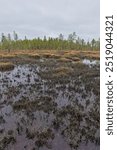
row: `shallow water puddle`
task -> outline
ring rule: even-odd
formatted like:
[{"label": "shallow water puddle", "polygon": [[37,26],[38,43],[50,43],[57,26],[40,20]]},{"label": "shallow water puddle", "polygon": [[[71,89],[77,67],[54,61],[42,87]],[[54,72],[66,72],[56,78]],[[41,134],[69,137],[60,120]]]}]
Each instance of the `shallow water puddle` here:
[{"label": "shallow water puddle", "polygon": [[96,60],[83,59],[82,62],[84,64],[88,65],[90,67],[97,65],[99,65],[100,61]]}]

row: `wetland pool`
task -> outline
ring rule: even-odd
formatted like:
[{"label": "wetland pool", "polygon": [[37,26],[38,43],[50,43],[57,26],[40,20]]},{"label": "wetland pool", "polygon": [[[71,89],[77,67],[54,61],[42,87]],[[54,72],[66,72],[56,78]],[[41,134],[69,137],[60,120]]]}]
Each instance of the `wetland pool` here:
[{"label": "wetland pool", "polygon": [[12,71],[0,72],[0,150],[61,150],[100,150],[100,121],[99,94],[99,80],[100,82],[99,73],[99,61],[98,63],[95,61],[91,63],[89,60],[83,60],[82,63],[68,63],[61,68],[61,64],[55,64],[55,62],[47,63],[43,65],[44,61],[39,62],[42,64],[23,64],[15,65],[15,67]]}]

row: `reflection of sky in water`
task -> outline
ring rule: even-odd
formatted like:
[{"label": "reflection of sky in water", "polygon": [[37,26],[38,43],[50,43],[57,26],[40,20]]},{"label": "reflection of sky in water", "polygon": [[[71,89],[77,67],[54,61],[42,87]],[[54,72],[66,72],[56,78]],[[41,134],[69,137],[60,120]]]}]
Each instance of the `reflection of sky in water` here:
[{"label": "reflection of sky in water", "polygon": [[97,65],[99,65],[100,61],[99,60],[95,60],[83,59],[82,63],[88,65],[90,67]]},{"label": "reflection of sky in water", "polygon": [[[50,128],[55,135],[55,137],[52,141],[49,139],[45,139],[51,144],[53,150],[59,150],[61,146],[65,150],[71,150],[71,149],[68,143],[73,142],[78,139],[77,134],[82,135],[81,131],[84,132],[80,129],[83,128],[88,132],[88,127],[90,127],[89,133],[90,131],[94,131],[93,136],[99,137],[99,129],[97,130],[96,124],[92,125],[95,120],[92,116],[94,109],[92,108],[97,107],[95,99],[96,97],[92,91],[88,93],[85,89],[85,85],[82,81],[80,85],[75,85],[73,80],[70,79],[68,83],[65,85],[64,89],[61,89],[62,84],[55,84],[57,85],[51,83],[51,89],[50,86],[50,82],[40,79],[39,72],[43,70],[35,65],[23,65],[17,67],[12,71],[8,72],[0,73],[0,107],[1,109],[0,114],[4,119],[6,123],[0,124],[0,131],[4,130],[4,136],[7,135],[9,130],[13,130],[13,135],[16,139],[16,143],[14,145],[10,144],[8,147],[8,150],[14,149],[21,150],[27,145],[25,149],[34,148],[37,137],[33,139],[29,139],[26,135],[27,129],[32,133],[37,133],[37,132],[41,133],[44,129]],[[13,110],[12,105],[21,101],[21,100],[34,102],[42,96],[47,96],[52,98],[52,101],[48,101],[47,103],[43,103],[43,98],[40,102],[40,105],[42,101],[41,109],[36,109],[32,112],[29,108],[27,113],[26,109]],[[83,144],[83,139],[79,143],[79,150],[99,150],[99,146],[94,144],[94,141],[89,140],[87,145]],[[79,125],[79,130],[77,126],[78,120],[76,120],[76,125],[69,121],[75,118],[74,113],[78,111],[82,114],[82,118]],[[52,107],[53,111],[44,112],[43,106],[48,105],[45,107]],[[83,63],[90,65],[97,63],[98,62],[89,62],[85,59]],[[87,136],[92,136],[92,134],[85,133],[84,137],[82,136],[85,142]],[[74,110],[65,114],[67,110],[67,106]],[[58,119],[59,121],[58,130],[55,129],[56,124]],[[40,150],[48,150],[47,145]],[[77,91],[78,87],[82,92]],[[65,134],[61,134],[65,130]],[[54,103],[58,104],[52,106]],[[71,139],[72,135],[74,137]],[[31,106],[27,106],[28,108]],[[53,122],[55,123],[53,126]],[[71,132],[71,134],[68,133]]]}]

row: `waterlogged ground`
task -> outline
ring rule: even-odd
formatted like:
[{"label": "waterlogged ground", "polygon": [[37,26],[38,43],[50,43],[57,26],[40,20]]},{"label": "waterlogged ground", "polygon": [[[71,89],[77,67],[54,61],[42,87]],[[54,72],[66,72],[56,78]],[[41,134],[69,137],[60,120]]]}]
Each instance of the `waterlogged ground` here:
[{"label": "waterlogged ground", "polygon": [[20,58],[10,58],[10,61],[14,64],[14,68],[8,71],[0,71],[0,150],[61,150],[100,150],[99,141],[100,137],[99,128],[99,84],[99,60],[85,58],[79,59],[70,60],[54,58],[26,58],[28,59]]}]

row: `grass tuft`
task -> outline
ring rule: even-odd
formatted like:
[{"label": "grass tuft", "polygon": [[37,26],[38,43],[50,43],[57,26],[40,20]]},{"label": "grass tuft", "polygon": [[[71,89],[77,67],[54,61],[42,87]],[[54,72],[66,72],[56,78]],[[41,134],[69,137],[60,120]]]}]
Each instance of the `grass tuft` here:
[{"label": "grass tuft", "polygon": [[14,65],[10,62],[0,62],[0,71],[1,71],[5,72],[3,71],[9,71],[14,69]]}]

